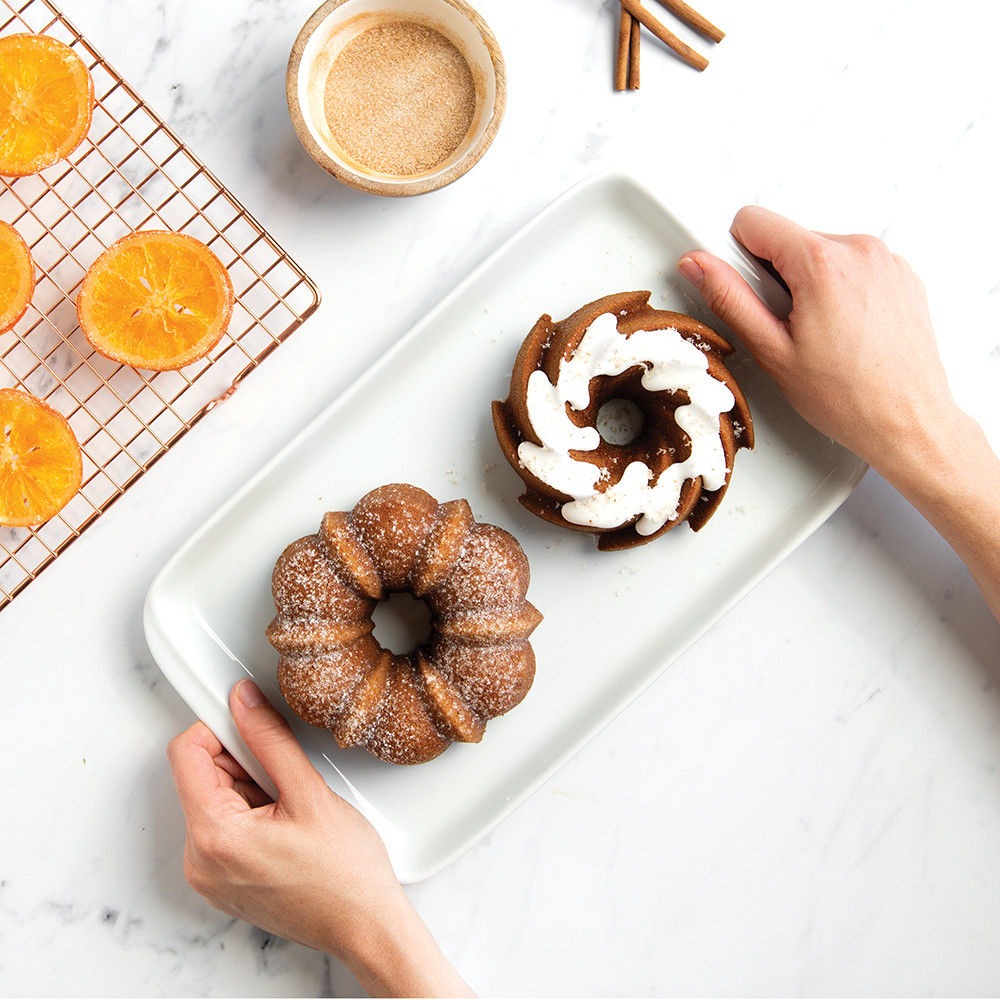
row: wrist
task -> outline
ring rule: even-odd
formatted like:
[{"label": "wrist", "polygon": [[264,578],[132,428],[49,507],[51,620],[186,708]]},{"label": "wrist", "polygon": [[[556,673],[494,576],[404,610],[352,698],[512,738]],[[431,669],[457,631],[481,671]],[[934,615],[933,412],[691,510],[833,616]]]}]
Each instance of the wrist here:
[{"label": "wrist", "polygon": [[992,456],[992,450],[979,424],[954,404],[942,412],[915,420],[904,433],[898,433],[891,444],[869,464],[913,503],[922,498],[932,503],[938,493],[953,498],[955,488],[975,478],[980,471],[982,458],[987,455]]},{"label": "wrist", "polygon": [[473,996],[472,992],[445,956],[401,888],[392,903],[378,908],[378,917],[358,922],[346,947],[340,948],[338,956],[348,967],[368,994],[374,997],[387,996]]},{"label": "wrist", "polygon": [[994,498],[1000,497],[1000,462],[980,425],[957,407],[949,415],[933,422],[925,421],[917,434],[895,453],[891,461],[872,466],[911,503],[944,537],[964,560],[977,559],[974,550],[996,536],[1000,528],[1000,511]]}]

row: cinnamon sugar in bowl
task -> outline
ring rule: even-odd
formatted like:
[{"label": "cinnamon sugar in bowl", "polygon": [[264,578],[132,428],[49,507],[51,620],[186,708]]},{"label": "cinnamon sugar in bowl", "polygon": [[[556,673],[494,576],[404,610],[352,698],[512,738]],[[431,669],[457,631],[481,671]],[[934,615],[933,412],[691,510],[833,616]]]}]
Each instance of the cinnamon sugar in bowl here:
[{"label": "cinnamon sugar in bowl", "polygon": [[506,101],[506,72],[497,40],[484,20],[465,0],[327,0],[306,22],[292,48],[285,84],[290,114],[298,137],[313,159],[342,182],[369,193],[393,196],[420,194],[449,184],[475,165],[491,144],[502,119]]}]

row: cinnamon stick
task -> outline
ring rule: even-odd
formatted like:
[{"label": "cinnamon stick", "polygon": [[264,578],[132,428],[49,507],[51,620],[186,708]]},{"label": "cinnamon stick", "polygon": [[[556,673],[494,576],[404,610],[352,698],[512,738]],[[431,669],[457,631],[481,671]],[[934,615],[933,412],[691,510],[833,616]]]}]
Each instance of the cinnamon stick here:
[{"label": "cinnamon stick", "polygon": [[629,90],[638,90],[640,86],[640,56],[641,34],[641,23],[629,14],[631,23],[630,28],[628,86]]},{"label": "cinnamon stick", "polygon": [[658,0],[661,4],[694,29],[715,42],[719,42],[725,37],[725,33],[706,18],[682,0]]},{"label": "cinnamon stick", "polygon": [[630,62],[631,28],[634,20],[632,16],[623,6],[620,11],[620,19],[614,88],[617,92],[628,89]]},{"label": "cinnamon stick", "polygon": [[708,60],[678,38],[644,8],[639,0],[620,0],[621,6],[635,18],[681,58],[695,69],[702,71],[708,66]]}]

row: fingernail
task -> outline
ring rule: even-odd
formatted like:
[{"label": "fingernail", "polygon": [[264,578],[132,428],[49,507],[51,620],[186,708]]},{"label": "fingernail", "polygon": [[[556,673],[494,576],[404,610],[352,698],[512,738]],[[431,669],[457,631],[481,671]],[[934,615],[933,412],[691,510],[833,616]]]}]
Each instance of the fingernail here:
[{"label": "fingernail", "polygon": [[244,680],[239,683],[238,696],[243,705],[248,708],[253,708],[258,707],[267,703],[266,699],[260,688],[252,680]]},{"label": "fingernail", "polygon": [[679,273],[697,287],[700,287],[705,277],[703,270],[696,260],[688,256],[684,256],[678,261],[677,266]]}]

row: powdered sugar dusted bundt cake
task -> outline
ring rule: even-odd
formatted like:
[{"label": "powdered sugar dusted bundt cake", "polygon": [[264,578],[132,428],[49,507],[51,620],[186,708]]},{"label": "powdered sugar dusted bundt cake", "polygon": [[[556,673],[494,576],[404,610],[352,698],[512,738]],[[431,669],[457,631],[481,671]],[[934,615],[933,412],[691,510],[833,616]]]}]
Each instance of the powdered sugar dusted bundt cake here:
[{"label": "powdered sugar dusted bundt cake", "polygon": [[[523,342],[513,367],[508,399],[493,403],[494,426],[503,453],[527,486],[520,502],[536,515],[563,527],[597,533],[600,549],[621,549],[646,543],[686,520],[694,530],[700,529],[717,509],[729,485],[736,449],[754,447],[753,423],[746,399],[724,361],[733,349],[725,339],[690,316],[650,307],[648,290],[612,294],[585,305],[560,323],[543,314]],[[638,411],[638,434],[626,443],[613,443],[598,430],[600,410],[611,401],[624,401]]]},{"label": "powdered sugar dusted bundt cake", "polygon": [[[532,684],[536,659],[528,638],[543,617],[526,599],[530,567],[516,538],[497,526],[476,522],[465,499],[441,503],[416,486],[395,483],[371,491],[349,512],[327,512],[317,533],[292,542],[278,559],[271,580],[277,613],[266,634],[280,656],[277,679],[289,706],[308,723],[331,731],[341,747],[362,746],[380,759],[397,764],[419,764],[438,756],[453,741],[480,742],[488,720],[519,705]],[[407,592],[425,601],[432,614],[430,639],[409,655],[393,654],[373,638],[373,610],[391,592]]]}]

